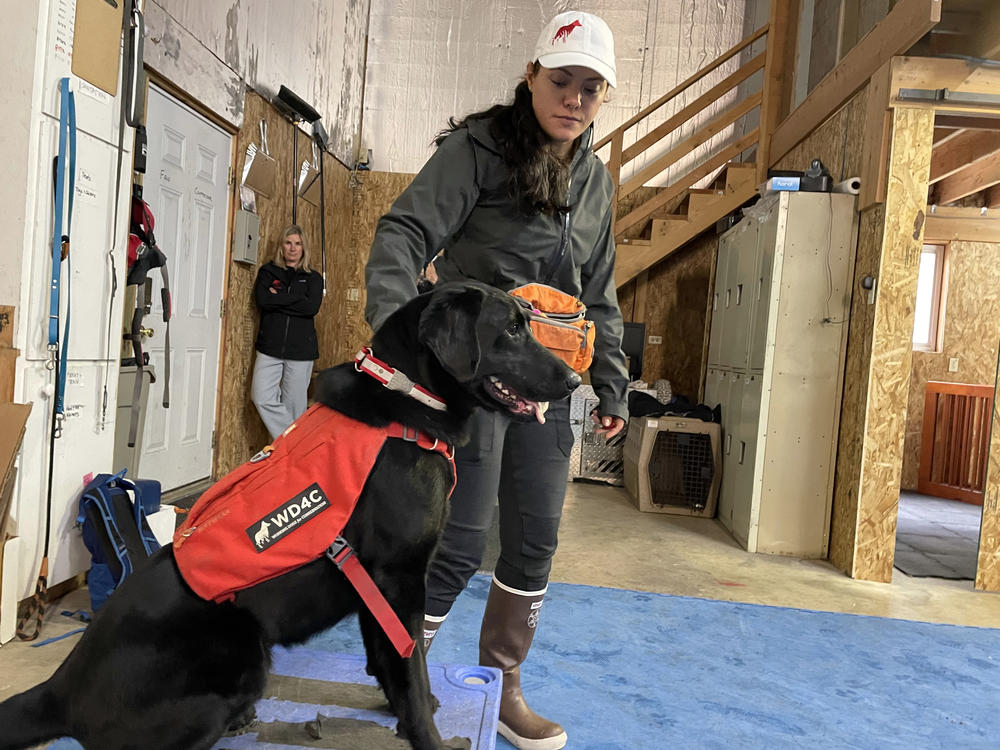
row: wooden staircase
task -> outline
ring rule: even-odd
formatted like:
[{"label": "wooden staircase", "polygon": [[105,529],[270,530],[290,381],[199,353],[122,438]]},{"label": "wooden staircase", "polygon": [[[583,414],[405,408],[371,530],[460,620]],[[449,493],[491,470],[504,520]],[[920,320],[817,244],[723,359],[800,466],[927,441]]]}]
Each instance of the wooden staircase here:
[{"label": "wooden staircase", "polygon": [[[761,124],[774,121],[768,110],[773,98],[769,90],[773,76],[768,75],[775,54],[769,39],[769,25],[765,25],[620,126],[595,144],[594,152],[609,151],[606,163],[616,186],[613,231],[618,246],[615,275],[618,288],[658,263],[753,198],[766,173],[766,124],[740,134],[739,126],[749,114],[757,110]],[[648,118],[759,41],[766,47],[687,104],[678,104],[678,111],[663,122],[654,124]],[[730,136],[701,159],[685,165],[686,172],[638,202],[635,197],[651,191],[643,187],[671,168],[675,170],[691,153],[729,130]],[[623,166],[644,155],[648,162],[623,178]],[[626,133],[642,123],[649,125],[644,135],[635,135],[626,148]],[[726,107],[709,115],[703,113],[726,96],[733,99]],[[693,119],[698,123],[693,133],[682,137],[676,133]],[[749,81],[763,79],[756,91],[745,93]],[[739,161],[742,155],[756,154],[756,162]],[[694,186],[708,180],[710,186],[698,190]],[[730,95],[735,90],[743,94],[742,98]]]},{"label": "wooden staircase", "polygon": [[667,257],[716,223],[720,219],[736,210],[757,194],[757,164],[732,162],[726,165],[718,179],[719,186],[711,189],[688,189],[678,212],[652,218],[649,229],[649,237],[632,239],[626,236],[619,239],[615,271],[616,283],[620,286]]}]

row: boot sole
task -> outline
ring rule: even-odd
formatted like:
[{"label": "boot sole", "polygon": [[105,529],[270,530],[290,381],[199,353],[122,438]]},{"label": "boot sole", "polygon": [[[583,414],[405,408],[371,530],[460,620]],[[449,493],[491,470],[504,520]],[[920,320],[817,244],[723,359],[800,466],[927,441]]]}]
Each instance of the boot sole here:
[{"label": "boot sole", "polygon": [[565,747],[568,737],[565,731],[557,735],[551,737],[534,739],[520,736],[501,721],[498,724],[498,733],[519,750],[560,750]]}]

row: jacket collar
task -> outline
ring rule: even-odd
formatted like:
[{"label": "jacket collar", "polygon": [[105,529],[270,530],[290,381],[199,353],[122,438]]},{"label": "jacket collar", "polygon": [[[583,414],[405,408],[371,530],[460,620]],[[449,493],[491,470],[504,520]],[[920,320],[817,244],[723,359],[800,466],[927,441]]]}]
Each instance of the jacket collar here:
[{"label": "jacket collar", "polygon": [[[480,119],[468,120],[466,126],[471,137],[480,145],[502,157],[502,150],[490,131],[492,119]],[[594,125],[592,124],[581,134],[579,144],[574,156],[570,169],[574,171],[587,154],[590,153],[594,134]]]}]

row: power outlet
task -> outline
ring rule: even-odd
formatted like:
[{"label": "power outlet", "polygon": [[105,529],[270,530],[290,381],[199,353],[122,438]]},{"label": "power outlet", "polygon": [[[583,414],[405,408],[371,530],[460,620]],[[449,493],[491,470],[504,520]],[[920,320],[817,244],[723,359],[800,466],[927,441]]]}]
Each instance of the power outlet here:
[{"label": "power outlet", "polygon": [[648,337],[648,343],[651,345],[662,345],[662,337],[660,336],[652,335]]},{"label": "power outlet", "polygon": [[959,359],[956,357],[949,358],[948,371],[951,372],[957,372],[959,368]]}]

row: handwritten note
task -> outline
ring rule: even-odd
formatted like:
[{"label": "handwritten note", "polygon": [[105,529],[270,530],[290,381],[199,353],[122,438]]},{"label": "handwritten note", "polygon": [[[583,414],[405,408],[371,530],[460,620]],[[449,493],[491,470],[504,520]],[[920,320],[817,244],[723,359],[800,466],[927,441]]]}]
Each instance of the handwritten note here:
[{"label": "handwritten note", "polygon": [[68,63],[72,57],[74,29],[76,10],[76,0],[57,0],[53,17],[54,28],[53,39],[53,51],[57,59]]}]

